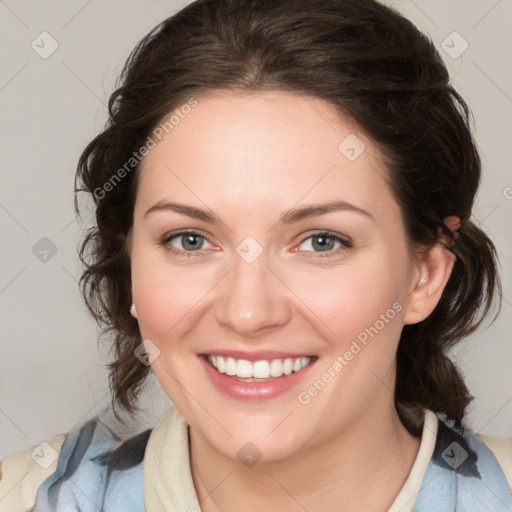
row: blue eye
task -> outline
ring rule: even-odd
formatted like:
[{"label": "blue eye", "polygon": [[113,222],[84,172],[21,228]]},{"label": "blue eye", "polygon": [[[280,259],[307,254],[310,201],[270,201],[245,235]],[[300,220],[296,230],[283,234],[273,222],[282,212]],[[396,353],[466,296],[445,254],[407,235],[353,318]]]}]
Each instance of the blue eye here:
[{"label": "blue eye", "polygon": [[[328,257],[336,255],[341,251],[354,247],[352,243],[349,239],[342,238],[329,232],[320,231],[310,235],[302,240],[300,245],[304,244],[305,242],[310,241],[310,246],[317,257]],[[317,254],[323,252],[328,254]],[[335,247],[336,243],[340,245]],[[305,252],[311,252],[310,250]]]},{"label": "blue eye", "polygon": [[[175,254],[189,257],[202,256],[205,242],[210,243],[207,236],[197,231],[184,230],[177,232],[164,235],[159,242],[168,251]],[[341,237],[329,232],[323,231],[318,231],[301,240],[299,246],[309,241],[310,249],[301,249],[300,252],[311,253],[308,257],[329,257],[338,255],[341,252],[353,247],[353,243],[350,239]],[[177,240],[181,247],[176,247],[173,242]]]},{"label": "blue eye", "polygon": [[[160,242],[169,251],[177,254],[191,256],[197,256],[201,255],[199,252],[203,248],[205,240],[208,241],[205,236],[195,231],[182,231],[169,235],[165,235]],[[182,249],[174,247],[170,242],[177,239],[181,245]],[[196,251],[199,254],[194,254]]]}]

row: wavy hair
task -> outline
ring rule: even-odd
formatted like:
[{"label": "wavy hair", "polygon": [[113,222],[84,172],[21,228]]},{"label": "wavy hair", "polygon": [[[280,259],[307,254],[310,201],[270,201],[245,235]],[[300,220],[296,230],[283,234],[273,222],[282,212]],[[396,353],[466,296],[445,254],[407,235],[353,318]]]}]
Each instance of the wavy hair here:
[{"label": "wavy hair", "polygon": [[[131,413],[137,408],[137,398],[150,369],[136,358],[133,351],[142,342],[137,321],[130,316],[130,262],[127,248],[137,187],[138,163],[133,159],[160,121],[168,114],[191,99],[216,90],[247,91],[279,90],[310,95],[324,100],[357,123],[381,150],[389,170],[389,183],[402,212],[409,249],[429,248],[440,241],[440,233],[449,238],[448,248],[457,256],[453,271],[440,300],[432,314],[420,323],[404,326],[398,346],[395,403],[402,421],[411,433],[418,434],[424,407],[444,414],[459,425],[472,398],[459,371],[448,356],[449,349],[480,326],[497,293],[501,309],[502,292],[496,250],[491,240],[470,218],[481,175],[481,163],[471,131],[471,115],[467,104],[450,84],[448,72],[432,41],[396,11],[373,0],[197,0],[156,26],[131,52],[109,102],[109,118],[105,127],[85,148],[78,163],[74,193],[85,192],[93,197],[96,207],[96,225],[86,233],[79,254],[85,267],[80,283],[85,302],[105,334],[111,334],[113,358],[109,365],[113,407],[120,406]],[[462,220],[457,237],[442,221],[453,214]]]}]

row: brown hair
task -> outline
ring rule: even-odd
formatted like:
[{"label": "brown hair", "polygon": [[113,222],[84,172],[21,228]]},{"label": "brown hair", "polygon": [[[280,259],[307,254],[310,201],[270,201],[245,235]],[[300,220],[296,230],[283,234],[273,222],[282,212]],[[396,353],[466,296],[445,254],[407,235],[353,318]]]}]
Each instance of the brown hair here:
[{"label": "brown hair", "polygon": [[[501,307],[501,288],[495,247],[485,233],[469,220],[480,179],[481,164],[470,129],[470,112],[465,102],[449,83],[449,74],[432,42],[399,13],[372,0],[197,0],[157,26],[134,48],[121,74],[119,86],[109,99],[109,119],[103,132],[96,136],[83,151],[78,166],[75,189],[91,193],[96,205],[96,226],[87,233],[79,252],[85,267],[81,280],[82,294],[104,333],[113,333],[115,358],[109,366],[113,409],[119,404],[130,413],[137,409],[136,400],[150,369],[136,358],[133,351],[142,342],[137,322],[130,315],[130,264],[126,242],[132,223],[138,167],[131,159],[164,116],[194,97],[220,89],[235,91],[280,90],[315,96],[335,106],[339,112],[355,121],[381,149],[389,169],[389,182],[402,211],[410,249],[428,248],[439,241],[442,232],[453,242],[447,246],[457,257],[454,269],[437,307],[425,321],[403,327],[398,349],[395,403],[406,428],[417,434],[423,407],[445,414],[459,425],[471,397],[462,377],[446,353],[448,349],[477,328],[487,314],[497,289]],[[442,220],[453,214],[462,220],[457,238]],[[115,172],[123,167],[122,179],[112,182]],[[131,162],[133,173],[125,164]]]}]

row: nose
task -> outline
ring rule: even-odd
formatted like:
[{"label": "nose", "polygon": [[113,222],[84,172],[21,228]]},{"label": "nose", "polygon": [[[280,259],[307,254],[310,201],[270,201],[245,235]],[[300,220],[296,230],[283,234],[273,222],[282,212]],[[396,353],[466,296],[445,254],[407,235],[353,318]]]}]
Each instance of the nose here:
[{"label": "nose", "polygon": [[217,321],[225,327],[230,329],[239,336],[250,339],[259,337],[285,325],[291,319],[292,305],[292,294],[287,286],[279,277],[278,273],[271,268],[264,253],[250,264],[237,254],[234,255],[233,267],[223,280],[222,287],[216,300],[215,313]]}]

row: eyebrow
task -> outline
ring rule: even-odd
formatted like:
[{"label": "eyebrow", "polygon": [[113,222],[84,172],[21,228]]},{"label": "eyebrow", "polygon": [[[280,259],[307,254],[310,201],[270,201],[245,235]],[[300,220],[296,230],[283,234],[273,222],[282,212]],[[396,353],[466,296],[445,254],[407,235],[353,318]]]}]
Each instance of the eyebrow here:
[{"label": "eyebrow", "polygon": [[[341,200],[332,202],[319,204],[314,204],[299,208],[290,209],[280,217],[279,223],[286,224],[291,224],[309,218],[337,211],[348,211],[358,213],[372,220],[375,220],[374,216],[369,212],[350,203]],[[187,205],[172,202],[160,201],[151,207],[145,212],[144,217],[154,212],[161,211],[172,211],[212,224],[218,224],[222,222],[220,218],[212,212]]]}]

